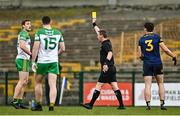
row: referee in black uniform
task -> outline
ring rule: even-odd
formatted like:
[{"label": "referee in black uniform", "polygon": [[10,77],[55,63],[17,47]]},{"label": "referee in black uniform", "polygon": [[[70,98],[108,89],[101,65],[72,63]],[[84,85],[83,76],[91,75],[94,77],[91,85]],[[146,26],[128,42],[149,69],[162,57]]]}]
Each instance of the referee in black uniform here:
[{"label": "referee in black uniform", "polygon": [[95,30],[97,34],[97,38],[98,40],[101,44],[100,56],[101,68],[101,73],[98,81],[96,85],[95,90],[93,94],[93,96],[90,102],[90,103],[83,104],[84,107],[88,109],[92,109],[94,104],[100,93],[101,88],[105,83],[109,83],[112,87],[117,98],[119,102],[119,106],[118,109],[125,109],[122,98],[122,95],[118,87],[116,77],[116,67],[114,65],[114,60],[112,51],[112,47],[111,42],[107,37],[106,31],[104,30],[99,29],[99,28],[96,24],[96,18],[92,19],[92,23]]}]

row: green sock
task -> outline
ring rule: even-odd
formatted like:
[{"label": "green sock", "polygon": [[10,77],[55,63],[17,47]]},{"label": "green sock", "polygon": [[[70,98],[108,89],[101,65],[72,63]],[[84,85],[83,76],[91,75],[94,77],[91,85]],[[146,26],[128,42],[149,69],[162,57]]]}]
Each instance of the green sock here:
[{"label": "green sock", "polygon": [[37,102],[38,105],[42,105],[42,103],[41,102]]},{"label": "green sock", "polygon": [[50,103],[50,107],[54,107],[54,103]]},{"label": "green sock", "polygon": [[18,99],[14,98],[13,101],[13,103],[18,103]]},{"label": "green sock", "polygon": [[17,99],[18,103],[22,103],[22,99],[18,99],[18,101]]},{"label": "green sock", "polygon": [[19,100],[15,98],[14,99],[13,97],[13,102],[15,102]]}]

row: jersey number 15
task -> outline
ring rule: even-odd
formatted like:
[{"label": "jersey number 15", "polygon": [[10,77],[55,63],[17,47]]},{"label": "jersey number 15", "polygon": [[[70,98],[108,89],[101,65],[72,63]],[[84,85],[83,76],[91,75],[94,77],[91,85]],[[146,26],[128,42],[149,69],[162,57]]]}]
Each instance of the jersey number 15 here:
[{"label": "jersey number 15", "polygon": [[57,44],[56,42],[56,38],[44,38],[45,44],[45,49],[47,50],[48,49],[52,50],[56,48]]}]

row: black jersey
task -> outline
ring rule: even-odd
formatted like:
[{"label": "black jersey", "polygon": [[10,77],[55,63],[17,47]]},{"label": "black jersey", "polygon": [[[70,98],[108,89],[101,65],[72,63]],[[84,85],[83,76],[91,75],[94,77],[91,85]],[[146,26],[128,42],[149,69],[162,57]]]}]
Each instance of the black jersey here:
[{"label": "black jersey", "polygon": [[[100,52],[100,59],[101,65],[104,65],[105,62],[109,51],[112,51],[112,47],[111,42],[110,40],[106,40],[102,42],[102,44]],[[113,66],[114,64],[114,60],[113,55],[110,61],[110,66]]]}]

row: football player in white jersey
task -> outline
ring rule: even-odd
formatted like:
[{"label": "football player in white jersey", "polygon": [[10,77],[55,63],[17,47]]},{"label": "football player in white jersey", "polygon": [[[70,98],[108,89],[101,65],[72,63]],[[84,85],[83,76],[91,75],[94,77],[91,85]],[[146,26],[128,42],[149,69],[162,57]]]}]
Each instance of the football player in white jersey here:
[{"label": "football player in white jersey", "polygon": [[29,31],[31,31],[31,21],[29,20],[25,20],[23,21],[22,22],[22,29],[19,33],[18,35],[17,46],[17,50],[18,54],[17,54],[15,62],[16,62],[16,67],[19,73],[19,80],[15,88],[13,99],[13,102],[12,100],[11,105],[15,107],[17,109],[27,109],[26,105],[25,107],[22,101],[24,93],[25,88],[28,82],[29,73],[30,61],[31,52],[30,49],[31,39],[30,41]]},{"label": "football player in white jersey", "polygon": [[[34,111],[42,111],[42,96],[43,92],[42,87],[42,80],[45,75],[48,75],[48,79],[50,90],[49,96],[50,98],[50,102],[49,111],[53,111],[54,110],[54,106],[57,94],[56,82],[57,78],[57,74],[59,74],[59,67],[58,54],[60,54],[65,51],[65,46],[62,34],[59,30],[52,28],[50,24],[51,20],[49,16],[44,16],[42,19],[43,27],[37,30],[37,31],[35,34],[34,44],[32,52],[32,69],[35,73],[36,71],[35,84],[35,95],[36,103],[35,107],[32,107],[31,110]],[[37,65],[35,61],[37,56],[38,56],[37,61]]]}]

